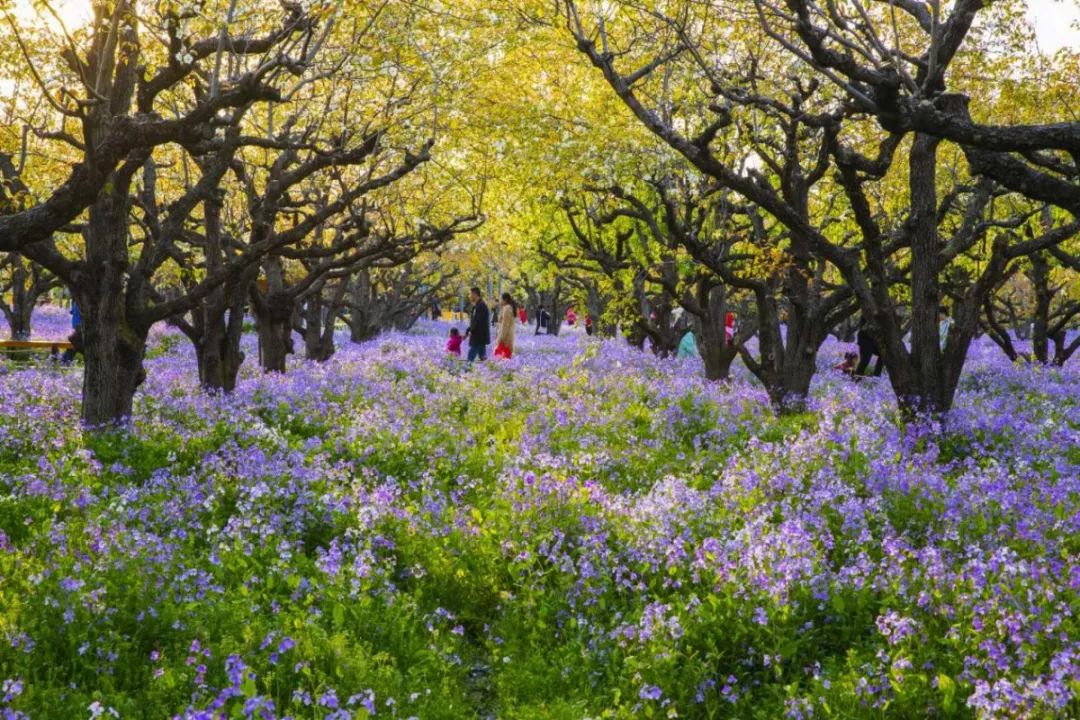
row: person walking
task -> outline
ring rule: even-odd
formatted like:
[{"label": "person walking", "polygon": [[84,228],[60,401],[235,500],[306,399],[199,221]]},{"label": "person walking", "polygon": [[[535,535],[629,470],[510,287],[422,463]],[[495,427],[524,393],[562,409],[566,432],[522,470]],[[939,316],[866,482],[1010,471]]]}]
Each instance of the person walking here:
[{"label": "person walking", "polygon": [[938,308],[939,340],[940,350],[944,352],[953,321],[949,315],[946,307],[943,305]]},{"label": "person walking", "polygon": [[874,376],[881,376],[883,369],[883,360],[876,342],[873,336],[870,323],[864,315],[860,321],[857,333],[857,343],[859,351],[859,362],[854,374],[858,376],[864,376],[872,358],[877,357],[874,370]]},{"label": "person walking", "polygon": [[484,302],[479,288],[473,287],[470,291],[470,300],[472,304],[469,326],[465,334],[469,347],[467,358],[470,362],[476,359],[486,360],[487,352],[487,347],[490,343],[490,313],[488,307]]},{"label": "person walking", "polygon": [[691,329],[687,329],[678,346],[676,354],[677,358],[689,358],[698,356],[698,352],[695,335]]},{"label": "person walking", "polygon": [[84,351],[84,339],[81,314],[80,308],[74,300],[70,312],[72,318],[71,322],[73,331],[68,339],[72,346],[71,348],[65,350],[61,357],[60,364],[69,365],[74,361],[76,355]]},{"label": "person walking", "polygon": [[494,356],[506,359],[511,359],[513,352],[516,324],[517,306],[508,292],[502,295]]}]

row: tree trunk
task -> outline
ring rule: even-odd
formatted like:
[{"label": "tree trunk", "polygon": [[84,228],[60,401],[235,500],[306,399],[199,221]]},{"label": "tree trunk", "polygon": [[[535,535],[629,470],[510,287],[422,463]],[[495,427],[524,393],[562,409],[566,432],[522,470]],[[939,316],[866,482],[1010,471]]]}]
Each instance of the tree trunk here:
[{"label": "tree trunk", "polygon": [[321,290],[314,292],[306,298],[304,308],[304,331],[305,355],[307,359],[323,363],[335,354],[334,330],[337,316],[340,311],[347,285],[343,280],[335,286],[332,295],[328,300],[324,299]]},{"label": "tree trunk", "polygon": [[939,417],[951,408],[970,342],[978,328],[978,317],[983,305],[982,288],[997,286],[982,281],[957,306],[956,321],[942,350],[937,317],[942,296],[939,280],[942,244],[938,229],[937,211],[936,162],[938,139],[924,135],[916,135],[909,158],[909,184],[911,196],[911,215],[907,224],[911,245],[911,350],[904,345],[901,325],[892,308],[883,301],[875,318],[875,339],[881,351],[900,410],[907,416],[928,415]]},{"label": "tree trunk", "polygon": [[984,330],[994,343],[1001,349],[1011,362],[1017,361],[1020,355],[1012,341],[1007,328],[1001,324],[995,314],[994,299],[992,295],[984,299],[984,308],[982,320]]},{"label": "tree trunk", "polygon": [[202,339],[196,343],[196,351],[200,383],[206,390],[231,392],[235,389],[239,370],[245,358],[241,348],[245,304],[243,296],[244,289],[233,290],[235,295],[227,308],[209,304],[205,310]]},{"label": "tree trunk", "polygon": [[316,292],[306,298],[303,307],[303,336],[305,348],[305,357],[309,360],[320,362],[327,360],[334,353],[333,339],[331,334],[329,348],[324,344],[323,329],[323,317],[324,309],[321,294]]},{"label": "tree trunk", "polygon": [[286,372],[286,356],[294,351],[292,337],[295,306],[294,297],[287,291],[284,270],[279,259],[270,257],[263,265],[263,271],[265,278],[265,292],[261,292],[257,284],[252,284],[251,295],[251,307],[255,317],[259,348],[259,356],[260,366],[264,372]]},{"label": "tree trunk", "polygon": [[378,328],[372,315],[372,289],[370,276],[367,270],[359,270],[349,284],[350,303],[349,304],[348,321],[350,332],[350,340],[355,343],[359,343],[369,340],[378,334]]},{"label": "tree trunk", "polygon": [[781,415],[805,412],[812,380],[816,370],[818,351],[831,329],[819,313],[803,310],[792,312],[787,319],[781,314],[778,301],[767,286],[760,286],[755,289],[758,324],[759,358],[754,359],[744,345],[738,345],[738,351],[746,365],[764,386],[775,412]]},{"label": "tree trunk", "polygon": [[139,332],[126,325],[95,319],[111,314],[111,308],[88,304],[83,315],[85,369],[83,387],[82,418],[86,424],[93,427],[117,423],[131,416],[135,392],[145,378],[143,364],[147,335]]},{"label": "tree trunk", "polygon": [[1032,350],[1036,361],[1042,364],[1048,364],[1050,360],[1050,339],[1049,334],[1051,307],[1053,295],[1050,285],[1049,276],[1049,267],[1044,254],[1040,252],[1030,256],[1031,268],[1029,276],[1033,286],[1035,298],[1035,306],[1032,327]]},{"label": "tree trunk", "polygon": [[293,352],[292,323],[293,308],[291,299],[287,295],[269,294],[261,305],[254,307],[259,348],[260,366],[265,372],[285,373],[287,355]]},{"label": "tree trunk", "polygon": [[1053,364],[1059,367],[1063,367],[1068,360],[1080,349],[1080,335],[1074,338],[1071,343],[1067,343],[1067,334],[1065,330],[1061,330],[1053,335],[1054,353]]},{"label": "tree trunk", "polygon": [[554,283],[551,302],[552,312],[548,325],[548,334],[558,336],[561,328],[563,318],[560,312],[560,306],[561,278],[556,277]]},{"label": "tree trunk", "polygon": [[738,354],[734,342],[728,343],[726,338],[724,320],[726,309],[726,289],[720,284],[709,289],[703,307],[704,313],[697,320],[698,331],[696,335],[699,349],[704,363],[706,379],[712,381],[725,380],[729,378],[731,365]]},{"label": "tree trunk", "polygon": [[11,302],[10,307],[6,302],[0,301],[0,309],[8,323],[11,340],[29,340],[32,335],[32,315],[39,299],[56,285],[56,281],[46,274],[45,270],[36,264],[11,252],[4,264],[10,268],[10,284]]},{"label": "tree trunk", "polygon": [[[241,348],[247,296],[258,269],[253,267],[235,279],[212,291],[192,313],[194,319],[193,340],[196,351],[200,383],[208,391],[232,392],[235,388],[239,370],[245,358]],[[220,199],[216,197],[204,202],[204,221],[206,232],[205,254],[208,272],[214,272],[223,266],[224,257],[220,219],[221,209]]]},{"label": "tree trunk", "polygon": [[72,292],[81,312],[85,362],[82,404],[82,419],[89,427],[116,424],[131,416],[135,392],[145,378],[143,364],[149,328],[136,325],[128,313],[125,277],[128,264],[128,223],[131,200],[129,193],[130,181],[117,180],[115,173],[112,192],[103,192],[91,207],[86,228],[86,271],[77,275]]},{"label": "tree trunk", "polygon": [[593,334],[602,337],[612,337],[615,332],[615,327],[612,323],[603,321],[607,311],[608,300],[600,291],[595,283],[591,283],[587,290],[587,298],[586,302],[588,313],[592,320]]},{"label": "tree trunk", "polygon": [[31,318],[36,298],[31,296],[27,288],[28,275],[23,259],[16,257],[13,262],[12,273],[12,298],[11,313],[9,317],[10,331],[11,338],[15,340],[25,340],[31,338]]},{"label": "tree trunk", "polygon": [[281,315],[276,313],[257,315],[257,327],[260,356],[260,365],[265,372],[273,372],[284,373],[286,369],[286,362],[288,354],[292,352],[291,339],[292,328],[287,314],[283,320]]}]

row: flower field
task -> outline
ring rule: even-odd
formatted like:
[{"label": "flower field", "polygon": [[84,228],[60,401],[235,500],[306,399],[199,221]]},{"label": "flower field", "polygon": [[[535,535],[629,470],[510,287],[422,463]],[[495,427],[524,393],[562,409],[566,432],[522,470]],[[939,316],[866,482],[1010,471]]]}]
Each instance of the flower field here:
[{"label": "flower field", "polygon": [[[522,337],[514,361],[468,366],[443,354],[445,325],[421,324],[416,331],[343,348],[325,365],[295,362],[284,376],[261,376],[250,361],[232,397],[201,394],[189,345],[169,330],[155,336],[131,431],[92,436],[78,429],[79,374],[47,368],[7,368],[0,381],[0,718],[770,718],[1079,717],[1080,692],[1080,371],[1011,366],[990,343],[974,348],[946,431],[899,422],[887,381],[873,378],[856,384],[823,370],[815,384],[813,413],[777,419],[746,376],[728,386],[705,384],[696,361],[659,361],[616,342]],[[841,350],[834,342],[822,354],[823,369]]]}]

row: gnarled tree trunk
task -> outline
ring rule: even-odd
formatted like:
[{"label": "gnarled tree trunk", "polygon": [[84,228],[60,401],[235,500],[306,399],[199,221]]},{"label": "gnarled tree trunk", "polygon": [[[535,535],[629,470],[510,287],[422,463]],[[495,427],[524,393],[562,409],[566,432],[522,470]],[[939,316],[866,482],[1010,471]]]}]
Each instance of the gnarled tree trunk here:
[{"label": "gnarled tree trunk", "polygon": [[83,384],[82,420],[90,426],[113,424],[131,416],[135,392],[145,378],[143,363],[149,328],[142,326],[129,316],[124,285],[128,261],[128,219],[130,210],[129,179],[114,181],[111,192],[103,192],[91,207],[86,229],[87,239],[86,269],[76,277],[72,292],[81,310],[85,365]]},{"label": "gnarled tree trunk", "polygon": [[724,320],[726,312],[726,288],[722,285],[716,285],[709,289],[704,289],[699,293],[698,304],[704,312],[696,318],[697,331],[696,336],[698,347],[704,364],[706,379],[713,381],[729,379],[731,366],[738,353],[734,339],[729,343],[726,337]]},{"label": "gnarled tree trunk", "polygon": [[363,342],[376,336],[379,331],[378,325],[375,319],[372,294],[373,290],[369,272],[365,269],[356,273],[349,285],[349,291],[350,299],[348,315],[348,323],[350,330],[350,340],[355,343]]},{"label": "gnarled tree trunk", "polygon": [[334,330],[337,317],[341,310],[348,284],[342,280],[335,285],[328,299],[323,297],[324,288],[314,291],[305,298],[303,316],[304,321],[303,332],[306,358],[319,362],[327,361],[335,352]]}]

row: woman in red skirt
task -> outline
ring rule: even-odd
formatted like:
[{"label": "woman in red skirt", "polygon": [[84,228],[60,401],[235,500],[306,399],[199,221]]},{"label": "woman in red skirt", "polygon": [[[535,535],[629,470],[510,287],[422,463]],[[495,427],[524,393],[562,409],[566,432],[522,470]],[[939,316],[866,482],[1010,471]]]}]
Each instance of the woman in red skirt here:
[{"label": "woman in red skirt", "polygon": [[515,330],[515,323],[517,316],[517,308],[509,293],[503,293],[501,303],[494,356],[499,358],[510,359],[513,353]]}]

